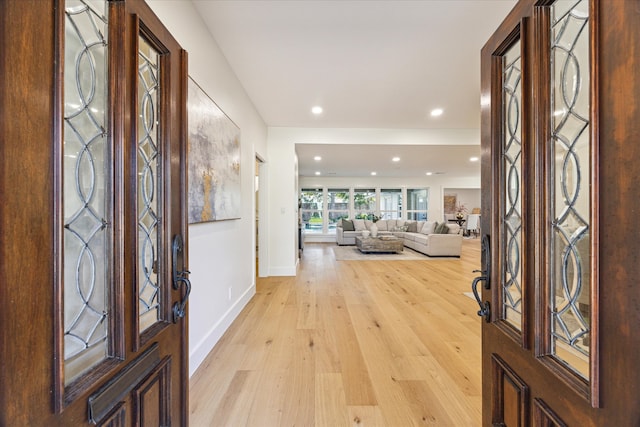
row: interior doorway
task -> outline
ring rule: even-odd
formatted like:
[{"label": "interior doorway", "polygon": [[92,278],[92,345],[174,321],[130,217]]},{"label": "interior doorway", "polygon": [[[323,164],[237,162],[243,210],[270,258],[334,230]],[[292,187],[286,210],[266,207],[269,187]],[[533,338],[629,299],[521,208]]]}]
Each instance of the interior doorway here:
[{"label": "interior doorway", "polygon": [[261,201],[264,197],[266,193],[264,186],[265,179],[264,175],[264,161],[261,156],[256,153],[254,167],[255,224],[255,277],[265,277],[266,259],[266,246],[264,242],[264,228],[260,225],[265,223],[262,218],[264,213],[261,210],[261,206],[266,206],[263,200]]}]

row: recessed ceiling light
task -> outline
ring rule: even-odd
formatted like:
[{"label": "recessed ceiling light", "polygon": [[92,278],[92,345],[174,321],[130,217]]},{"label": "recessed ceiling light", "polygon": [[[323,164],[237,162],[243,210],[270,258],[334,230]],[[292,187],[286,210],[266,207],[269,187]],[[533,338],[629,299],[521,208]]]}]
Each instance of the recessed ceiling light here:
[{"label": "recessed ceiling light", "polygon": [[373,176],[377,175],[377,172],[373,171],[375,172],[371,172],[372,177]]},{"label": "recessed ceiling light", "polygon": [[317,171],[316,170],[315,175],[321,175],[321,172]]},{"label": "recessed ceiling light", "polygon": [[431,110],[431,115],[432,117],[436,117],[441,115],[443,114],[443,110],[444,109],[438,108]]},{"label": "recessed ceiling light", "polygon": [[398,162],[400,161],[400,157],[396,157],[398,156],[392,158],[393,163],[394,162]]},{"label": "recessed ceiling light", "polygon": [[319,161],[323,159],[322,158],[321,156],[315,156],[314,159],[315,161]]},{"label": "recessed ceiling light", "polygon": [[434,173],[430,172],[426,172],[427,177],[428,176],[430,176]]},{"label": "recessed ceiling light", "polygon": [[311,112],[316,115],[322,114],[323,110],[323,108],[319,106],[314,106],[313,108],[312,106]]},{"label": "recessed ceiling light", "polygon": [[479,158],[477,157],[472,157],[469,159],[471,162],[475,162],[479,160]]}]

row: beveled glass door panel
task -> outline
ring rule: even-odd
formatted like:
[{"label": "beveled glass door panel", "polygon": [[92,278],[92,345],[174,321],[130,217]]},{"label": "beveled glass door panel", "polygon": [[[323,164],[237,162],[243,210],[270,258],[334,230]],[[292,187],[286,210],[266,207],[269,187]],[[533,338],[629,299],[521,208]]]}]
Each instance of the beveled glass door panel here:
[{"label": "beveled glass door panel", "polygon": [[158,262],[161,239],[160,230],[162,194],[160,176],[161,172],[160,127],[160,53],[141,36],[137,39],[139,44],[138,61],[138,92],[137,96],[138,110],[137,127],[138,149],[137,153],[138,191],[137,207],[138,211],[138,273],[139,329],[141,333],[162,319],[162,309],[161,305],[162,297],[159,271],[161,267]]},{"label": "beveled glass door panel", "polygon": [[500,227],[502,277],[500,290],[501,296],[501,318],[518,331],[522,330],[522,210],[522,67],[521,43],[518,39],[507,51],[502,58],[503,67],[502,74],[502,144],[501,169],[502,173],[501,194],[501,229]]},{"label": "beveled glass door panel", "polygon": [[65,2],[64,121],[63,178],[64,253],[63,257],[64,271],[63,281],[64,307],[64,384],[68,384],[109,356],[110,274],[109,255],[113,237],[111,204],[113,191],[110,176],[111,150],[107,136],[107,23],[106,2],[69,0]]},{"label": "beveled glass door panel", "polygon": [[550,352],[564,364],[585,378],[589,379],[590,331],[591,308],[590,303],[590,227],[591,205],[590,195],[591,177],[589,33],[589,1],[560,0],[551,7],[551,124],[552,138],[550,146],[549,165],[551,182],[549,235],[550,247],[549,307],[551,343]]}]

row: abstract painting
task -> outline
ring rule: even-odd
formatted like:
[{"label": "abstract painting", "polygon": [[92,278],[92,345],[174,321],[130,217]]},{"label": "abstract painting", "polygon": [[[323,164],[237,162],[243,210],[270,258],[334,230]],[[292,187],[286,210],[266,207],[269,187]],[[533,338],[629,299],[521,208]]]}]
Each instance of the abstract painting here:
[{"label": "abstract painting", "polygon": [[447,214],[452,214],[456,212],[457,196],[457,194],[444,194],[444,213]]},{"label": "abstract painting", "polygon": [[188,223],[195,223],[233,219],[239,219],[241,211],[240,138],[240,130],[190,76],[188,91]]}]

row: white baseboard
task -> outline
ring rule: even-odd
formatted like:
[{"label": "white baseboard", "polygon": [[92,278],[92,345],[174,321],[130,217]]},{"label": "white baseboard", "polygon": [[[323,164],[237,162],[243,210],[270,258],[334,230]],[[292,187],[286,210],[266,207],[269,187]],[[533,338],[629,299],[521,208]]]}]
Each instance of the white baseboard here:
[{"label": "white baseboard", "polygon": [[334,234],[329,235],[313,234],[306,234],[304,240],[305,243],[335,243],[336,241],[336,235]]},{"label": "white baseboard", "polygon": [[201,341],[194,346],[189,356],[189,377],[192,376],[232,323],[255,294],[256,288],[255,284],[242,294],[215,325],[211,329]]}]

